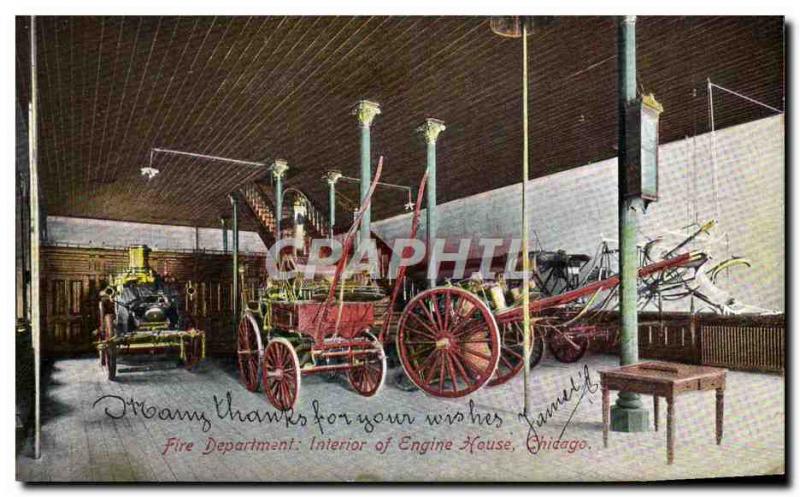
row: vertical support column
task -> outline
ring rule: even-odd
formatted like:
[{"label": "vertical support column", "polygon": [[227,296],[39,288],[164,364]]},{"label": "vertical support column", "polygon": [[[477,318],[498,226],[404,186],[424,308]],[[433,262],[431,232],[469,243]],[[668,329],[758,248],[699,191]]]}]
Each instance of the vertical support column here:
[{"label": "vertical support column", "polygon": [[[620,305],[621,321],[620,344],[620,363],[624,366],[639,362],[638,351],[637,281],[638,275],[637,239],[638,223],[638,211],[642,210],[642,199],[637,197],[628,196],[625,188],[627,159],[626,146],[626,105],[636,101],[636,59],[635,16],[624,16],[619,19],[618,32],[618,127],[619,229]],[[613,431],[634,432],[647,431],[649,426],[648,411],[642,407],[642,403],[638,394],[626,392],[619,392],[616,402],[612,409],[612,427]]]},{"label": "vertical support column", "polygon": [[232,195],[229,196],[232,206],[232,259],[233,263],[232,274],[232,305],[234,334],[238,325],[239,313],[239,249],[238,216],[238,203],[236,197]]},{"label": "vertical support column", "polygon": [[324,177],[329,186],[329,214],[330,232],[329,236],[333,239],[334,233],[335,220],[336,204],[335,206],[336,195],[335,186],[337,181],[341,178],[342,174],[338,171],[328,171]]},{"label": "vertical support column", "polygon": [[522,45],[523,67],[522,89],[523,119],[523,172],[521,198],[522,216],[522,238],[521,243],[523,270],[522,286],[523,332],[523,412],[527,416],[530,411],[531,404],[530,383],[530,358],[532,346],[532,341],[530,307],[530,289],[529,224],[527,192],[527,188],[529,177],[529,134],[528,111],[528,50],[527,46],[528,26],[528,20],[522,18]]},{"label": "vertical support column", "polygon": [[275,180],[275,206],[276,210],[275,215],[276,219],[275,230],[276,230],[275,237],[276,241],[283,239],[281,223],[283,216],[283,189],[282,180],[286,172],[289,168],[287,161],[282,159],[276,159],[270,168],[271,171]]},{"label": "vertical support column", "polygon": [[[426,249],[428,256],[428,263],[429,267],[438,267],[434,257],[434,253],[433,248],[436,237],[437,229],[437,221],[436,178],[436,145],[439,134],[446,129],[443,121],[432,118],[427,118],[425,122],[416,130],[424,136],[427,147],[427,188],[426,192],[427,196],[426,201]],[[429,287],[433,288],[436,284],[435,275],[429,282]]]},{"label": "vertical support column", "polygon": [[[360,200],[362,204],[365,200],[371,183],[371,126],[375,117],[381,113],[380,107],[378,103],[366,100],[358,101],[352,113],[357,116],[361,132],[361,164],[360,187]],[[368,207],[362,217],[359,241],[362,243],[370,239],[370,232],[371,208]]]},{"label": "vertical support column", "polygon": [[34,371],[34,458],[39,459],[41,455],[41,366],[40,277],[40,218],[38,174],[37,82],[36,23],[36,17],[31,15],[30,36],[31,64],[31,100],[29,108],[29,120],[28,124],[29,134],[30,192],[30,246],[31,254],[30,258],[31,276],[31,325]]},{"label": "vertical support column", "polygon": [[228,241],[227,226],[227,222],[226,218],[222,217],[220,218],[222,229],[222,241],[223,253],[227,254],[228,250]]}]

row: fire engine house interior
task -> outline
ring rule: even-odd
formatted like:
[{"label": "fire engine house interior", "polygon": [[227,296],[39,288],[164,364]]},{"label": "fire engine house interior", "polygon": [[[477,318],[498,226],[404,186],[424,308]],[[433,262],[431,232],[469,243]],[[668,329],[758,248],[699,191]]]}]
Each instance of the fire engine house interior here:
[{"label": "fire engine house interior", "polygon": [[[579,373],[599,386],[599,372],[648,361],[726,369],[725,432],[694,443],[681,434],[695,417],[713,418],[713,407],[688,395],[677,400],[677,446],[665,465],[657,400],[635,393],[611,393],[610,426],[616,433],[603,449],[600,391],[574,409],[571,428],[594,447],[576,456],[575,474],[552,458],[518,465],[488,463],[496,480],[536,478],[542,464],[575,479],[588,459],[601,478],[670,477],[660,473],[678,465],[689,476],[781,472],[782,457],[764,455],[764,446],[783,447],[785,330],[783,18],[763,17],[207,17],[18,17],[16,21],[16,419],[18,478],[39,480],[354,479],[363,476],[352,460],[297,464],[305,452],[273,455],[276,466],[245,454],[180,462],[161,449],[167,436],[278,437],[271,427],[215,423],[210,434],[130,415],[117,424],[91,403],[108,394],[158,405],[214,410],[213,399],[228,395],[241,411],[269,411],[290,417],[323,406],[329,412],[499,410],[514,424],[519,413],[535,416]],[[364,478],[400,479],[466,478],[478,460],[453,460],[461,469],[416,458],[409,466],[365,461]],[[641,452],[637,458],[616,457],[625,446]],[[708,415],[689,414],[697,402]]]}]

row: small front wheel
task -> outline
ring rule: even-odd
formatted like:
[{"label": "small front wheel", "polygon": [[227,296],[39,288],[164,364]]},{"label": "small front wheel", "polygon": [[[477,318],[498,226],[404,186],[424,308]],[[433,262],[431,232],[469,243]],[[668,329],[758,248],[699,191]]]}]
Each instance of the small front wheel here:
[{"label": "small front wheel", "polygon": [[364,331],[363,336],[370,345],[365,349],[355,349],[358,350],[368,350],[370,353],[354,357],[353,363],[348,371],[348,378],[352,388],[361,395],[367,397],[371,397],[378,393],[384,384],[387,370],[386,355],[382,345],[373,334],[368,331]]},{"label": "small front wheel", "polygon": [[263,350],[258,320],[250,311],[246,311],[239,324],[237,331],[237,360],[239,368],[240,380],[247,390],[254,392],[258,389],[259,377],[258,373],[260,360]]},{"label": "small front wheel", "polygon": [[550,335],[548,342],[548,348],[551,353],[559,362],[566,363],[574,363],[581,359],[585,354],[589,345],[589,340],[586,334],[582,332],[554,330]]},{"label": "small front wheel", "polygon": [[280,411],[286,411],[294,408],[299,397],[300,381],[300,375],[299,360],[292,344],[284,338],[279,337],[269,341],[264,352],[262,371],[262,384],[266,395],[271,404]]}]

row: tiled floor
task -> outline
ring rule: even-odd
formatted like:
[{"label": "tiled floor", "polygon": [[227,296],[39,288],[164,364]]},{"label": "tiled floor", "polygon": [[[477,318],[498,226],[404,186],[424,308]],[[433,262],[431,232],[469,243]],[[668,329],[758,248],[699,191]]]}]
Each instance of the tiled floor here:
[{"label": "tiled floor", "polygon": [[[632,434],[611,432],[609,449],[602,448],[600,391],[583,390],[586,365],[591,385],[599,382],[598,370],[616,366],[616,357],[595,355],[578,364],[564,365],[546,358],[532,373],[533,419],[575,383],[579,390],[537,432],[543,440],[557,439],[585,445],[584,450],[543,449],[533,456],[526,448],[527,424],[518,418],[522,400],[522,377],[496,388],[484,388],[466,399],[444,400],[395,388],[390,371],[385,388],[374,398],[361,398],[348,387],[344,378],[331,382],[319,377],[304,377],[298,411],[307,421],[305,426],[286,426],[285,421],[219,418],[214,398],[225,400],[228,394],[243,416],[255,410],[263,417],[274,412],[261,393],[250,393],[239,385],[236,370],[227,362],[207,361],[196,374],[179,369],[121,373],[117,382],[107,382],[94,359],[61,360],[54,364],[43,407],[43,456],[38,462],[22,454],[17,459],[17,479],[28,481],[141,481],[412,480],[543,481],[675,479],[747,475],[780,474],[784,473],[784,378],[774,375],[729,372],[725,403],[725,436],[721,447],[714,444],[714,393],[685,394],[677,400],[676,462],[666,466],[664,406],[660,430]],[[216,441],[286,441],[289,450],[234,451],[204,453],[210,436]],[[399,450],[404,437],[435,442],[453,441],[451,450],[427,451]],[[202,420],[160,420],[161,408],[203,412],[211,425],[204,433]],[[364,441],[362,450],[310,450],[312,442],[326,439]],[[509,441],[511,450],[460,450],[469,436],[485,440]],[[191,452],[162,452],[170,436],[196,444]],[[454,425],[430,426],[425,415],[454,414]],[[128,407],[123,418],[111,419],[121,412],[120,399],[132,398],[146,406]],[[413,416],[413,424],[389,424],[389,414]],[[370,434],[365,431],[364,415],[378,422]],[[340,416],[329,426],[327,419],[331,413],[349,416],[350,425]],[[315,421],[314,405],[318,405],[324,435]],[[393,439],[382,454],[375,447],[389,438]],[[643,405],[652,410],[652,400],[646,397]],[[238,444],[245,449],[255,444]]]}]

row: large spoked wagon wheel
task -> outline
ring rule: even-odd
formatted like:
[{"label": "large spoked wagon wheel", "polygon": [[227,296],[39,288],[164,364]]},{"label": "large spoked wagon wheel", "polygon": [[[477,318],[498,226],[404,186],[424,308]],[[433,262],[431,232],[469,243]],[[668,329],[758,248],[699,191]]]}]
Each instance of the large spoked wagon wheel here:
[{"label": "large spoked wagon wheel", "polygon": [[274,407],[282,411],[293,409],[299,397],[300,381],[300,371],[298,358],[293,346],[288,340],[279,337],[270,340],[264,352],[262,372],[262,383],[267,398]]},{"label": "large spoked wagon wheel", "polygon": [[417,387],[434,396],[451,398],[465,396],[477,390],[490,381],[496,370],[500,356],[500,335],[494,318],[488,306],[471,292],[458,288],[434,288],[420,293],[410,301],[404,310],[398,323],[397,346],[402,366],[409,378]]},{"label": "large spoked wagon wheel", "polygon": [[372,354],[362,355],[356,357],[351,369],[348,372],[348,378],[352,388],[361,395],[367,397],[373,396],[379,392],[383,386],[385,381],[387,366],[386,356],[383,346],[371,332],[365,331],[362,336],[370,342]]},{"label": "large spoked wagon wheel", "polygon": [[258,320],[251,312],[247,311],[239,322],[237,333],[237,357],[241,382],[247,390],[254,392],[258,389],[259,379],[259,367],[263,350],[261,339],[260,328]]},{"label": "large spoked wagon wheel", "polygon": [[566,330],[561,330],[555,329],[549,334],[548,343],[548,348],[550,352],[559,362],[566,363],[574,363],[583,357],[588,348],[589,340],[586,334],[580,331]]},{"label": "large spoked wagon wheel", "polygon": [[101,365],[106,371],[108,380],[114,381],[116,377],[116,361],[117,351],[111,339],[113,338],[114,322],[114,315],[110,313],[103,314],[103,325],[102,334],[105,345],[101,350]]},{"label": "large spoked wagon wheel", "polygon": [[[523,323],[518,321],[501,324],[501,354],[497,370],[487,386],[497,386],[506,383],[523,369],[524,361],[524,342]],[[530,367],[535,367],[540,361],[543,355],[544,345],[540,332],[535,326],[531,325],[531,344]]]}]

